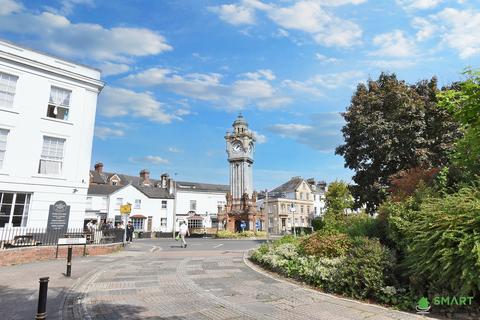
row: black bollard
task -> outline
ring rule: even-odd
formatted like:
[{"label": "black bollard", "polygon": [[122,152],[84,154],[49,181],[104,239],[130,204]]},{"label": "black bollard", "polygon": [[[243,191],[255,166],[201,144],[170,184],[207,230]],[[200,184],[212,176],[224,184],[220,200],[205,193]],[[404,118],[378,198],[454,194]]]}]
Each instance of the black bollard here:
[{"label": "black bollard", "polygon": [[68,247],[67,258],[67,265],[66,276],[69,277],[71,276],[71,270],[72,250],[72,246],[70,246]]},{"label": "black bollard", "polygon": [[48,287],[49,277],[43,277],[39,279],[40,284],[39,289],[39,295],[37,313],[35,320],[39,320],[46,319],[46,315],[47,297]]}]

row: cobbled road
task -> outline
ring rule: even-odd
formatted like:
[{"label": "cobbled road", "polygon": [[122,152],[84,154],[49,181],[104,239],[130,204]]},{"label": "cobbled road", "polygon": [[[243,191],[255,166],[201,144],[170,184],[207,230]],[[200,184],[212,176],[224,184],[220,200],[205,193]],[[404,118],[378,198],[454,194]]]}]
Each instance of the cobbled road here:
[{"label": "cobbled road", "polygon": [[253,268],[244,258],[245,250],[257,246],[257,242],[249,241],[190,239],[188,249],[181,249],[173,239],[139,241],[129,246],[124,257],[113,260],[99,268],[71,289],[67,296],[63,311],[63,319],[196,319],[321,319],[367,319],[371,320],[390,319],[423,319],[418,315],[399,312],[376,306],[340,298],[325,294],[284,281],[276,279]]}]

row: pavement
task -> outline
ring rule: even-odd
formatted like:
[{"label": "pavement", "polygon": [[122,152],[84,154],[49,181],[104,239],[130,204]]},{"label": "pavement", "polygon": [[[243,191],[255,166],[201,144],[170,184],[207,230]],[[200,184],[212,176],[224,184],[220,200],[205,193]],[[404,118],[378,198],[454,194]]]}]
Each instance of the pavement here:
[{"label": "pavement", "polygon": [[273,277],[247,262],[244,255],[246,250],[256,247],[262,241],[242,240],[188,239],[188,246],[185,250],[174,239],[141,239],[127,246],[126,250],[106,256],[88,257],[78,257],[73,260],[72,277],[67,279],[63,274],[66,267],[65,259],[0,268],[0,301],[1,319],[32,319],[36,312],[39,277],[50,276],[47,311],[49,319],[73,320],[78,319],[199,319],[367,319],[371,320],[390,319],[422,319],[422,316],[400,312],[378,306],[341,298],[319,292]]}]

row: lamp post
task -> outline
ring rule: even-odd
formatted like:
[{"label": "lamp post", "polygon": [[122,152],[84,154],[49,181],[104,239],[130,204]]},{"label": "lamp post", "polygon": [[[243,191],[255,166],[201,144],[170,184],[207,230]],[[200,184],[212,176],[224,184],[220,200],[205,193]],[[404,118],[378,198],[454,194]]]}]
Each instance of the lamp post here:
[{"label": "lamp post", "polygon": [[265,203],[266,215],[265,219],[266,225],[266,232],[267,242],[269,242],[270,238],[270,232],[269,230],[270,226],[269,215],[268,198],[268,191],[269,190],[265,189],[265,195],[266,195],[265,199]]},{"label": "lamp post", "polygon": [[293,224],[293,229],[294,237],[296,237],[295,218],[295,214],[296,208],[294,203],[292,201],[291,205],[290,210],[292,214]]},{"label": "lamp post", "polygon": [[176,220],[176,214],[177,194],[177,190],[176,186],[177,182],[176,181],[177,174],[175,171],[174,176],[174,180],[172,185],[173,187],[173,195],[174,197],[173,206],[172,229],[172,238],[175,239]]}]

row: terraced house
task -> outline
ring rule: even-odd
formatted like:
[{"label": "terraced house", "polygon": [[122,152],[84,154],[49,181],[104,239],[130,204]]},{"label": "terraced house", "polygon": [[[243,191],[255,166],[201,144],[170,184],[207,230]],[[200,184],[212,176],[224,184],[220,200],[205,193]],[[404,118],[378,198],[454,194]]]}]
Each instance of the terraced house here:
[{"label": "terraced house", "polygon": [[312,219],[324,210],[322,198],[325,189],[324,182],[315,183],[315,179],[310,179],[306,180],[298,176],[292,178],[287,182],[268,192],[268,203],[265,192],[259,194],[259,199],[257,203],[259,210],[268,211],[269,227],[270,232],[281,233],[292,232],[294,226],[301,228],[310,227]]},{"label": "terraced house", "polygon": [[138,176],[134,176],[113,172],[105,172],[103,163],[96,163],[94,170],[90,170],[90,186],[88,190],[87,204],[84,223],[93,220],[101,224],[107,222],[111,222],[115,224],[121,223],[120,206],[130,202],[132,210],[128,218],[133,223],[135,230],[148,232],[152,231],[161,232],[169,232],[179,229],[179,225],[182,221],[186,222],[191,230],[196,229],[203,232],[213,232],[218,226],[217,213],[225,204],[225,196],[229,189],[228,185],[207,184],[205,183],[173,181],[168,174],[162,174],[159,179],[151,179],[149,170],[145,169],[141,170]]}]

